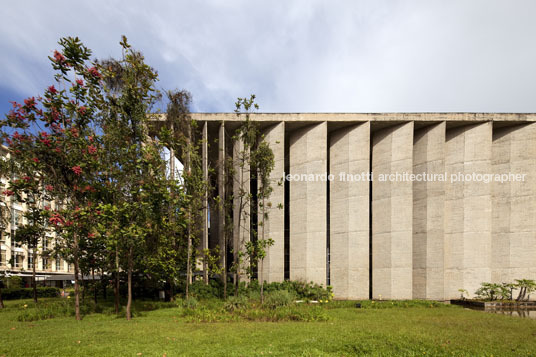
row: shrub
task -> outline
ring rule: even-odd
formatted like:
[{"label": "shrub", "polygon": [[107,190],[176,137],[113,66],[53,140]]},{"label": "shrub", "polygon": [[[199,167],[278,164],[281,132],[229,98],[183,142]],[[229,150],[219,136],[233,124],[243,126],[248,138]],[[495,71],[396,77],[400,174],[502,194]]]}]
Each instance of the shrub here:
[{"label": "shrub", "polygon": [[[22,299],[26,299],[33,298],[33,288],[9,288],[2,290],[2,295],[3,299],[7,300]],[[58,297],[60,294],[60,289],[52,287],[37,287],[37,296],[41,298],[50,297]]]},{"label": "shrub", "polygon": [[231,312],[237,310],[241,309],[245,309],[249,307],[249,302],[247,297],[243,295],[240,295],[236,296],[232,296],[228,297],[226,301],[224,303],[224,309]]},{"label": "shrub", "polygon": [[181,306],[187,309],[193,310],[197,308],[199,304],[197,299],[193,297],[189,297],[188,299],[185,299],[181,301]]},{"label": "shrub", "polygon": [[223,286],[219,281],[215,280],[210,280],[208,286],[202,281],[196,281],[191,284],[189,288],[189,294],[199,299],[206,299],[221,298],[223,295]]},{"label": "shrub", "polygon": [[292,293],[286,290],[275,290],[277,291],[272,291],[266,294],[264,305],[265,306],[272,309],[279,307],[289,306],[289,305],[293,304],[296,298],[294,293]]}]

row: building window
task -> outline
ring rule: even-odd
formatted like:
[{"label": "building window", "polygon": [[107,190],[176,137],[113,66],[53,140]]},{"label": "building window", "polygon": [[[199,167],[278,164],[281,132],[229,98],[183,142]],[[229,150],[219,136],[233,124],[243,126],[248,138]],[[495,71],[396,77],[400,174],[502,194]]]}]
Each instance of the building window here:
[{"label": "building window", "polygon": [[42,260],[43,270],[47,270],[49,267],[49,265],[48,258],[43,258]]},{"label": "building window", "polygon": [[14,261],[15,265],[14,267],[17,268],[23,268],[23,255],[19,254],[16,254],[15,257]]},{"label": "building window", "polygon": [[49,239],[47,238],[43,238],[42,244],[43,248],[43,250],[48,250],[49,248]]},{"label": "building window", "polygon": [[56,270],[56,271],[60,271],[61,269],[61,259],[57,256],[55,260]]},{"label": "building window", "polygon": [[28,269],[33,269],[34,256],[32,252],[31,254],[29,251],[28,256]]},{"label": "building window", "polygon": [[14,230],[16,230],[22,223],[22,211],[17,209],[12,209],[11,225],[12,225],[11,229]]},{"label": "building window", "polygon": [[0,266],[5,267],[6,265],[7,260],[5,259],[7,258],[6,255],[6,250],[0,250]]}]

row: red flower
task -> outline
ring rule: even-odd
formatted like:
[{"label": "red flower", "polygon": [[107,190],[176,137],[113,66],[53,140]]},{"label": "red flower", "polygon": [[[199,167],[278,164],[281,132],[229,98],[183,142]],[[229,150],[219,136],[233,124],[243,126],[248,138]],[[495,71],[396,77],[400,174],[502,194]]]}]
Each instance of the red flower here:
[{"label": "red flower", "polygon": [[101,211],[100,210],[96,210],[96,214],[99,215],[101,214]]},{"label": "red flower", "polygon": [[95,237],[95,233],[89,233],[88,236],[90,238],[94,238]]},{"label": "red flower", "polygon": [[56,225],[65,223],[62,217],[57,213],[53,215],[49,220],[50,223]]},{"label": "red flower", "polygon": [[48,91],[52,94],[56,94],[57,92],[56,87],[55,89],[54,85],[52,85],[48,87]]},{"label": "red flower", "polygon": [[74,223],[70,220],[66,222],[65,221],[65,226],[72,226],[73,224]]},{"label": "red flower", "polygon": [[84,83],[82,79],[77,79],[76,82],[79,86],[83,87],[84,85]]},{"label": "red flower", "polygon": [[50,146],[51,142],[49,139],[45,138],[44,139],[40,139],[41,142],[47,146]]},{"label": "red flower", "polygon": [[23,179],[24,180],[27,182],[28,182],[32,179],[28,176],[24,176]]},{"label": "red flower", "polygon": [[84,115],[86,111],[86,107],[84,106],[80,106],[78,110],[81,115]]},{"label": "red flower", "polygon": [[45,188],[47,191],[53,191],[53,186],[51,185],[46,185]]},{"label": "red flower", "polygon": [[36,164],[37,162],[38,164],[39,160],[38,158],[32,158],[32,162],[33,160]]},{"label": "red flower", "polygon": [[56,62],[61,64],[62,63],[65,61],[65,57],[61,53],[56,50],[54,52],[54,58]]},{"label": "red flower", "polygon": [[95,146],[91,145],[89,146],[88,147],[88,152],[91,154],[96,154],[97,150],[97,148]]},{"label": "red flower", "polygon": [[2,193],[7,196],[11,196],[15,193],[14,192],[10,190],[6,190],[2,192]]},{"label": "red flower", "polygon": [[46,206],[43,208],[47,211],[48,211],[52,208],[50,206]]},{"label": "red flower", "polygon": [[70,169],[77,175],[80,175],[82,172],[82,170],[80,166],[74,166]]},{"label": "red flower", "polygon": [[35,109],[35,105],[36,105],[34,97],[32,97],[24,100],[25,106],[26,106],[31,109]]},{"label": "red flower", "polygon": [[57,153],[61,153],[61,148],[57,147],[54,149]]},{"label": "red flower", "polygon": [[88,72],[95,77],[101,78],[101,75],[95,67],[92,67],[88,69]]}]

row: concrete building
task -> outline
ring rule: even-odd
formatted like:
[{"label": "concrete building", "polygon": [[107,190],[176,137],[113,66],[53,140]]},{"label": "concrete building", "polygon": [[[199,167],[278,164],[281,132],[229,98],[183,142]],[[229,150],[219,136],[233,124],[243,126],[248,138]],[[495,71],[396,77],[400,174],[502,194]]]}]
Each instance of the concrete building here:
[{"label": "concrete building", "polygon": [[[275,167],[272,173],[273,192],[270,198],[269,219],[265,226],[266,234],[276,242],[270,249],[263,265],[263,277],[267,282],[299,279],[333,287],[336,299],[447,299],[459,297],[459,288],[472,294],[482,282],[511,282],[515,279],[536,279],[536,114],[437,113],[331,114],[306,114],[253,114],[251,119],[258,123],[275,155]],[[208,147],[203,149],[205,171],[212,167],[214,185],[213,196],[224,195],[228,197],[238,190],[236,183],[225,182],[225,159],[232,158],[240,144],[233,137],[241,119],[233,113],[196,114],[192,115],[199,123]],[[213,247],[224,242],[223,214],[213,197],[208,197],[207,222],[211,227],[204,230],[203,247]],[[249,181],[249,173],[241,179],[254,196],[257,183]],[[242,245],[236,231],[228,241],[234,247]]]}]

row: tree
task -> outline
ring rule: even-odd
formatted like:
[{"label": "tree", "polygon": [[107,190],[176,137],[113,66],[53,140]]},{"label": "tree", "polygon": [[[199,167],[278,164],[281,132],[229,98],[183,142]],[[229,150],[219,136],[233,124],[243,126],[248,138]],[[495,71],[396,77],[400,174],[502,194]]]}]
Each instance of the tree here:
[{"label": "tree", "polygon": [[124,35],[120,43],[123,49],[123,57],[119,60],[109,60],[99,63],[103,73],[106,93],[106,112],[103,118],[103,137],[106,155],[110,166],[106,173],[108,190],[114,192],[109,196],[113,199],[107,203],[114,222],[116,242],[117,260],[127,273],[128,296],[126,310],[126,317],[129,321],[132,317],[132,278],[136,263],[142,259],[147,239],[153,227],[150,195],[162,172],[163,162],[159,148],[149,136],[148,128],[150,119],[148,114],[154,102],[160,97],[154,86],[157,76],[156,72],[144,62],[143,54],[132,49]]},{"label": "tree", "polygon": [[176,154],[180,155],[184,165],[182,178],[187,199],[186,208],[187,227],[186,232],[187,247],[185,295],[189,297],[189,287],[192,282],[192,261],[197,255],[194,248],[199,240],[202,232],[203,224],[202,210],[206,208],[204,201],[205,193],[208,189],[209,183],[204,177],[203,173],[202,160],[200,153],[201,139],[198,134],[196,121],[191,118],[189,108],[191,101],[191,96],[189,92],[183,91],[169,91],[167,94],[169,102],[167,108],[166,125],[160,132],[160,138],[170,150],[170,165],[171,179],[176,180],[175,163],[174,159]]},{"label": "tree", "polygon": [[78,38],[67,37],[60,40],[61,51],[55,51],[53,56],[49,58],[56,73],[55,77],[57,88],[54,84],[47,88],[42,97],[24,99],[24,104],[13,103],[13,108],[0,123],[3,141],[8,145],[11,157],[24,168],[29,158],[39,165],[40,174],[50,182],[47,191],[60,203],[55,211],[51,211],[49,221],[63,235],[61,241],[63,250],[74,265],[75,289],[75,317],[80,320],[79,297],[79,273],[80,241],[88,238],[81,236],[77,226],[71,220],[77,216],[76,211],[90,203],[94,190],[93,185],[100,170],[99,161],[97,157],[98,149],[93,141],[96,136],[94,128],[101,110],[102,98],[99,85],[101,77],[95,63],[90,62],[91,51],[81,43]]},{"label": "tree", "polygon": [[[265,236],[265,223],[268,218],[267,203],[272,190],[270,175],[274,167],[274,155],[269,145],[261,134],[256,124],[250,120],[250,115],[253,109],[258,110],[259,106],[255,102],[255,95],[251,95],[250,98],[238,98],[235,110],[236,116],[246,115],[240,126],[234,139],[242,142],[241,149],[236,154],[235,166],[239,172],[234,171],[234,179],[238,184],[238,189],[234,192],[237,202],[239,225],[234,227],[240,231],[236,257],[236,288],[238,287],[239,271],[244,258],[248,264],[247,270],[250,276],[254,276],[255,271],[259,272],[259,276],[261,291],[261,301],[264,302],[264,293],[263,264],[267,249],[274,244],[273,240]],[[250,179],[255,179],[257,183],[255,195],[250,192],[248,185]],[[252,218],[258,218],[258,224],[249,224]],[[244,233],[249,234],[250,241],[243,237]],[[259,227],[262,232],[259,237]],[[248,172],[250,177],[245,178]]]}]

